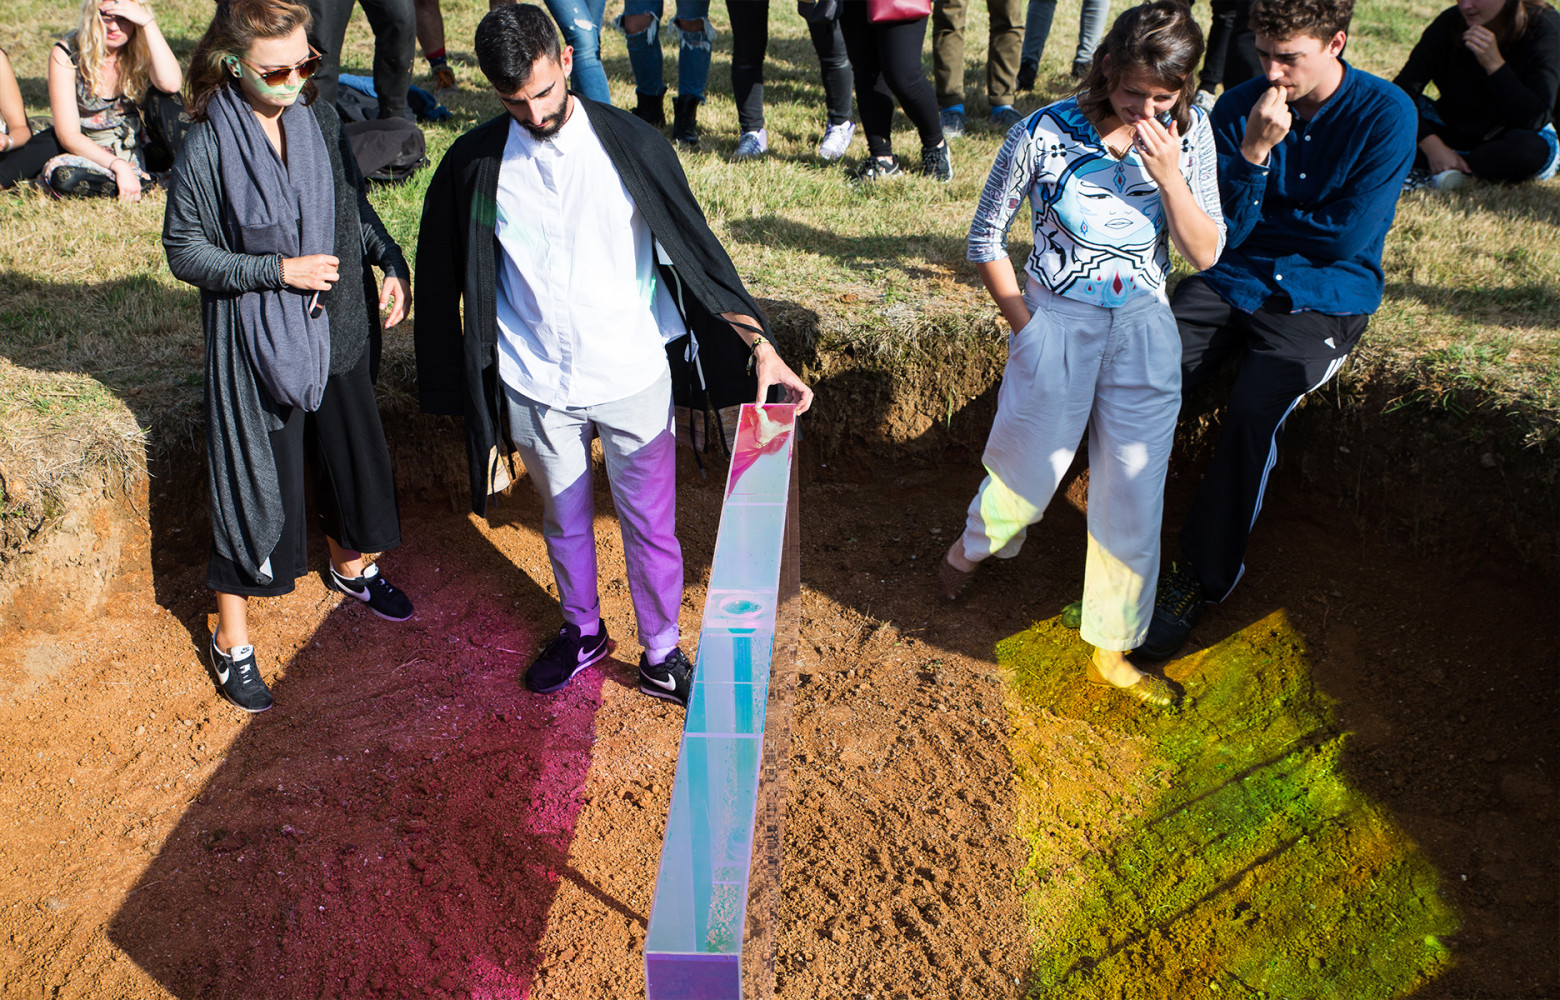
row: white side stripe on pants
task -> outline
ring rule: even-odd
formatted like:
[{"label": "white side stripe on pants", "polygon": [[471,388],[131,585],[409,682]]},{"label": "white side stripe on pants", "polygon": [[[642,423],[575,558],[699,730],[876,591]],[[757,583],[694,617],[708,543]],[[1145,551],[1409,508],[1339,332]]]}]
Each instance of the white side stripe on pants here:
[{"label": "white side stripe on pants", "polygon": [[1287,418],[1304,398],[1330,381],[1347,359],[1347,354],[1332,361],[1326,372],[1319,382],[1293,400],[1278,422],[1270,440],[1270,449],[1260,481],[1252,518],[1248,530],[1253,528],[1262,507],[1262,503],[1270,473],[1276,464],[1279,434]]}]

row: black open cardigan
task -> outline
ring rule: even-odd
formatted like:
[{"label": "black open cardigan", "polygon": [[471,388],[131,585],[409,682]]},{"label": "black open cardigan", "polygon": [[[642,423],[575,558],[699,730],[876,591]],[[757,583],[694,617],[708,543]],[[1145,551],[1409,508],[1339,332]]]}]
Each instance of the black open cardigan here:
[{"label": "black open cardigan", "polygon": [[[465,416],[472,511],[484,515],[489,491],[489,456],[498,440],[502,395],[496,363],[497,240],[495,234],[499,170],[512,118],[505,113],[476,127],[458,139],[443,157],[425,197],[417,250],[415,342],[420,406],[425,412]],[[636,206],[671,263],[659,269],[696,341],[702,379],[689,360],[690,337],[681,337],[667,346],[677,404],[693,407],[723,407],[754,400],[757,379],[748,372],[749,348],[719,314],[731,311],[754,316],[768,334],[767,321],[748,292],[693,196],[676,152],[660,132],[626,111],[576,95]]]}]

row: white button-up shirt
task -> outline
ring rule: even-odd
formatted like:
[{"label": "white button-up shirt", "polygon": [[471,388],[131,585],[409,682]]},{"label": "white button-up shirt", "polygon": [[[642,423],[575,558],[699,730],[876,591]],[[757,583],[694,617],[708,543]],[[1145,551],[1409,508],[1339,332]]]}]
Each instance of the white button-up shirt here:
[{"label": "white button-up shirt", "polygon": [[496,235],[499,245],[497,304],[499,374],[504,383],[522,395],[549,406],[582,407],[623,399],[651,386],[667,367],[664,345],[687,331],[656,271],[653,238],[582,109],[576,104],[565,125],[551,140],[540,140],[512,120],[498,181]]}]

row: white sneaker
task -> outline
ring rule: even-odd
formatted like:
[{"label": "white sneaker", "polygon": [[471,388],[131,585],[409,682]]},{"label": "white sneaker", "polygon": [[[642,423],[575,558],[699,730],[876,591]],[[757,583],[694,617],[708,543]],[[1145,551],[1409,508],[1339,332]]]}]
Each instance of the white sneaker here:
[{"label": "white sneaker", "polygon": [[738,161],[762,158],[767,153],[767,129],[760,130],[744,132],[740,135],[738,144],[732,156],[732,161]]},{"label": "white sneaker", "polygon": [[841,123],[827,126],[818,148],[818,156],[827,161],[838,160],[845,155],[852,141],[856,127],[852,120]]},{"label": "white sneaker", "polygon": [[1199,89],[1193,99],[1193,105],[1210,114],[1212,112],[1217,100],[1217,96],[1213,92],[1203,89]]},{"label": "white sneaker", "polygon": [[1463,184],[1467,176],[1457,169],[1449,169],[1435,174],[1430,178],[1430,186],[1435,189],[1448,191],[1457,189]]}]

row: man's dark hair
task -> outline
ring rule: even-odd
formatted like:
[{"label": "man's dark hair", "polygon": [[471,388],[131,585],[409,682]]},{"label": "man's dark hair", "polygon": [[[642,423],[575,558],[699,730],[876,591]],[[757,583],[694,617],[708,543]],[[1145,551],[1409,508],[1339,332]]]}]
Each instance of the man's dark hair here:
[{"label": "man's dark hair", "polygon": [[544,56],[558,62],[561,57],[559,36],[551,18],[543,9],[533,4],[516,3],[498,7],[482,17],[475,34],[474,47],[480,68],[494,88],[502,94],[512,94],[524,87],[537,60]]},{"label": "man's dark hair", "polygon": [[1355,0],[1255,0],[1248,17],[1248,26],[1253,33],[1274,40],[1286,40],[1304,35],[1328,43],[1340,32],[1347,32],[1352,18]]}]

